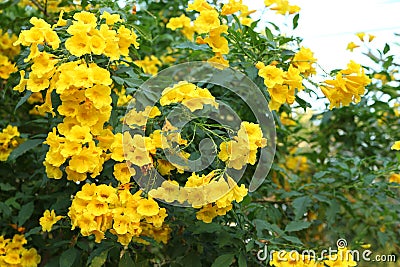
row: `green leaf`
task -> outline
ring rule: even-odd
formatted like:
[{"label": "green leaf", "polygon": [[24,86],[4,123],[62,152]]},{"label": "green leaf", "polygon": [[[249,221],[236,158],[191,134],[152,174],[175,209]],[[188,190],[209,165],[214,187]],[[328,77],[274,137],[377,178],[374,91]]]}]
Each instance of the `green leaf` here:
[{"label": "green leaf", "polygon": [[202,267],[201,260],[198,254],[192,252],[188,254],[184,256],[184,257],[180,263],[184,265],[182,266],[189,266],[198,267]]},{"label": "green leaf", "polygon": [[28,151],[36,147],[44,142],[44,140],[42,139],[30,139],[21,144],[15,149],[12,151],[8,159],[8,161],[12,161],[16,159]]},{"label": "green leaf", "polygon": [[18,214],[18,225],[21,226],[30,218],[33,212],[34,208],[34,203],[32,202],[30,202],[22,206]]},{"label": "green leaf", "polygon": [[28,232],[24,234],[25,236],[26,237],[31,236],[29,235],[38,234],[42,229],[42,227],[40,226],[33,228],[28,231]]},{"label": "green leaf", "polygon": [[247,267],[247,261],[245,255],[242,253],[241,253],[238,258],[238,266],[241,267]]},{"label": "green leaf", "polygon": [[79,252],[76,248],[69,248],[69,249],[63,252],[60,257],[59,261],[59,265],[63,267],[68,267],[72,266],[76,259],[80,253]]},{"label": "green leaf", "polygon": [[265,33],[268,40],[273,41],[273,35],[271,31],[267,26],[265,29]]},{"label": "green leaf", "polygon": [[305,112],[307,107],[310,108],[311,108],[311,104],[307,102],[298,96],[297,97],[297,94],[295,98],[297,103],[298,103],[300,107],[304,109]]},{"label": "green leaf", "polygon": [[261,237],[262,236],[262,232],[263,230],[267,230],[278,234],[279,235],[283,235],[284,233],[284,231],[279,228],[276,224],[271,224],[263,220],[259,219],[255,219],[253,222],[256,228],[257,232],[257,236]]},{"label": "green leaf", "polygon": [[285,231],[290,232],[294,232],[302,230],[308,228],[311,224],[311,222],[305,221],[292,221],[286,226]]},{"label": "green leaf", "polygon": [[215,233],[220,231],[223,229],[221,225],[217,223],[210,223],[196,222],[194,226],[193,234],[210,233]]},{"label": "green leaf", "polygon": [[132,24],[133,28],[146,40],[151,41],[152,39],[152,37],[151,32],[150,32],[145,28],[138,25]]},{"label": "green leaf", "polygon": [[197,50],[205,51],[209,50],[208,46],[206,45],[198,45],[191,42],[183,42],[173,46],[175,47],[173,48],[184,49],[191,49],[196,51]]},{"label": "green leaf", "polygon": [[330,203],[329,207],[326,212],[326,217],[329,223],[332,224],[335,222],[336,215],[340,210],[340,205],[336,200],[332,200]]},{"label": "green leaf", "polygon": [[104,251],[99,255],[93,258],[89,267],[99,267],[103,266],[107,259],[108,254],[108,250]]},{"label": "green leaf", "polygon": [[112,76],[112,78],[117,84],[122,85],[124,84],[124,79],[120,77],[116,76]]},{"label": "green leaf", "polygon": [[22,105],[24,104],[31,95],[32,93],[31,91],[27,91],[25,95],[19,100],[15,107],[14,112]]},{"label": "green leaf", "polygon": [[384,54],[388,53],[390,51],[390,47],[386,42],[383,52]]},{"label": "green leaf", "polygon": [[307,196],[301,196],[303,197],[299,197],[293,200],[292,204],[294,209],[295,217],[296,221],[297,220],[303,217],[304,213],[306,213],[306,212],[308,208],[312,203],[312,200]]},{"label": "green leaf", "polygon": [[0,191],[12,191],[16,189],[15,187],[7,183],[0,183]]},{"label": "green leaf", "polygon": [[130,267],[135,266],[135,264],[130,255],[128,251],[125,251],[125,252],[120,261],[118,265],[118,267]]},{"label": "green leaf", "polygon": [[298,26],[299,14],[296,14],[293,19],[293,29],[296,29]]},{"label": "green leaf", "polygon": [[301,245],[303,244],[300,239],[294,236],[282,236],[282,238],[292,243]]},{"label": "green leaf", "polygon": [[231,264],[234,258],[234,254],[225,254],[216,258],[216,259],[213,263],[211,267],[229,267]]}]

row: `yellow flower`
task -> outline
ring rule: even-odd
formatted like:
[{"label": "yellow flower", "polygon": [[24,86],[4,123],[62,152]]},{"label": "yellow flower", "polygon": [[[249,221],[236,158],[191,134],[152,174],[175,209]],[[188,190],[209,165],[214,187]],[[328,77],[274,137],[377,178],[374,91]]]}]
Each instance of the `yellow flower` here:
[{"label": "yellow flower", "polygon": [[90,42],[91,44],[89,36],[85,33],[80,33],[75,35],[74,35],[66,40],[65,45],[66,49],[73,55],[79,57],[85,54],[89,54],[91,51]]},{"label": "yellow flower", "polygon": [[21,254],[21,265],[25,267],[35,267],[40,263],[41,259],[41,257],[37,252],[35,248],[31,248],[28,250],[24,249]]},{"label": "yellow flower", "polygon": [[284,15],[287,13],[292,14],[297,13],[300,11],[300,7],[299,7],[295,5],[290,5],[288,1],[289,0],[264,0],[264,2],[265,6],[269,7],[272,5],[276,4],[276,6],[272,7],[271,10],[275,10],[277,14],[281,14]]},{"label": "yellow flower", "polygon": [[[213,65],[213,66],[219,69],[223,69],[227,67],[229,67],[229,61],[225,59],[221,53],[215,53],[214,57],[211,58],[206,61],[210,63]],[[215,63],[217,64],[212,64]]]},{"label": "yellow flower", "polygon": [[109,12],[105,11],[104,11],[102,15],[101,14],[100,19],[105,19],[107,25],[113,25],[118,22],[122,22],[122,20],[119,14],[110,14]]},{"label": "yellow flower", "polygon": [[159,212],[159,207],[157,203],[157,202],[150,198],[151,199],[143,199],[139,200],[137,208],[137,212],[142,215],[145,216],[153,216],[158,214]]},{"label": "yellow flower", "polygon": [[221,15],[228,15],[233,14],[241,10],[243,5],[242,2],[242,0],[237,1],[235,0],[229,0],[229,3],[225,4],[222,6]]},{"label": "yellow flower", "polygon": [[94,106],[98,109],[101,109],[102,107],[110,105],[112,103],[112,99],[110,95],[111,93],[111,88],[107,86],[103,85],[96,85],[94,86],[89,88],[85,90],[85,95],[88,99],[92,101]]},{"label": "yellow flower", "polygon": [[191,4],[188,4],[188,6],[187,10],[189,11],[194,10],[198,12],[201,12],[205,10],[213,10],[213,8],[208,4],[206,0],[193,0],[195,1]]},{"label": "yellow flower", "polygon": [[68,134],[68,136],[66,136],[70,141],[84,144],[89,142],[92,141],[92,136],[90,132],[90,128],[88,126],[84,126],[76,125],[72,127]]},{"label": "yellow flower", "polygon": [[342,70],[338,72],[334,80],[326,80],[321,87],[321,89],[325,96],[329,99],[330,103],[330,110],[334,107],[347,106],[352,102],[358,103],[361,99],[361,95],[364,94],[365,88],[371,81],[367,75],[365,75],[364,70],[361,66],[353,61],[349,61],[351,62],[347,65],[347,69]]},{"label": "yellow flower", "polygon": [[45,231],[50,232],[52,228],[52,226],[65,216],[56,216],[54,210],[48,211],[50,210],[46,210],[43,214],[43,215],[39,220],[40,224],[42,227],[42,231]]},{"label": "yellow flower", "polygon": [[363,32],[358,32],[360,33],[356,33],[356,36],[362,41],[364,41],[365,33]]},{"label": "yellow flower", "polygon": [[45,167],[46,173],[48,178],[59,179],[61,179],[63,175],[63,173],[60,169],[59,166],[54,166],[51,164],[47,161],[47,160],[43,162],[43,164]]},{"label": "yellow flower", "polygon": [[196,214],[196,218],[206,223],[211,223],[212,221],[217,215],[215,206],[212,206],[212,204],[207,204],[207,205],[201,208]]},{"label": "yellow flower", "polygon": [[352,53],[354,49],[359,47],[361,47],[353,42],[352,42],[348,43],[348,44],[346,49],[351,51]]},{"label": "yellow flower", "polygon": [[221,25],[210,30],[209,36],[208,37],[204,39],[204,42],[208,44],[212,49],[214,53],[228,54],[229,50],[228,41],[223,37],[220,35],[223,33],[227,34],[228,32],[227,33],[228,26],[226,25]]},{"label": "yellow flower", "polygon": [[93,14],[89,12],[85,11],[80,11],[82,12],[76,13],[74,14],[73,18],[79,22],[83,23],[84,24],[89,25],[94,28],[97,24],[96,25],[97,20],[96,16]]},{"label": "yellow flower", "polygon": [[400,141],[396,141],[391,147],[391,150],[400,150]]},{"label": "yellow flower", "polygon": [[200,14],[194,22],[194,26],[197,33],[201,34],[210,32],[210,30],[219,26],[220,26],[219,14],[216,10],[212,9],[213,10],[204,10],[200,12]]},{"label": "yellow flower", "polygon": [[176,17],[170,18],[169,22],[167,23],[166,28],[173,30],[175,30],[179,28],[183,28],[189,26],[191,21],[189,17],[186,17],[183,13],[180,17]]},{"label": "yellow flower", "polygon": [[325,264],[330,267],[339,267],[344,266],[348,267],[357,266],[357,262],[355,262],[353,258],[353,254],[345,248],[339,248],[337,254],[329,255],[327,260],[324,261]]},{"label": "yellow flower", "polygon": [[4,256],[2,256],[2,260],[6,263],[11,265],[15,265],[20,264],[21,261],[19,253],[11,252],[9,253],[8,253]]},{"label": "yellow flower", "polygon": [[131,176],[135,175],[135,173],[130,173],[136,171],[132,168],[129,168],[127,164],[128,163],[118,163],[114,165],[114,173],[113,171],[114,176],[117,180],[123,184],[131,182],[130,181]]},{"label": "yellow flower", "polygon": [[293,66],[299,69],[300,73],[305,74],[303,75],[308,76],[316,73],[316,71],[313,65],[316,61],[314,57],[313,53],[309,48],[301,47],[299,51],[295,55],[292,62]]},{"label": "yellow flower", "polygon": [[162,62],[156,57],[152,55],[150,57],[146,56],[145,57],[143,60],[135,60],[134,63],[138,66],[142,68],[144,72],[145,73],[153,75],[156,75],[158,71],[158,67],[156,66],[162,66]]},{"label": "yellow flower", "polygon": [[377,37],[371,34],[368,34],[368,41],[370,42],[372,41]]},{"label": "yellow flower", "polygon": [[272,88],[276,85],[282,85],[284,81],[284,71],[272,65],[268,65],[268,66],[261,67],[258,72],[258,75],[263,78],[264,78],[264,84],[265,84],[267,88]]}]

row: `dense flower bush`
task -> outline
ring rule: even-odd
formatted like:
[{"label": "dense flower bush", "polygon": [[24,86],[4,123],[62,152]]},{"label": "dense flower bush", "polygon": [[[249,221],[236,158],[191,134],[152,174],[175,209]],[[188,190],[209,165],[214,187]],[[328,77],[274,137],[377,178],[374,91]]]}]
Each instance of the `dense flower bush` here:
[{"label": "dense flower bush", "polygon": [[[346,48],[354,53],[363,52],[371,61],[371,66],[363,66],[351,59],[347,66],[328,74],[323,71],[312,51],[303,45],[300,37],[289,36],[269,19],[254,20],[253,11],[240,0],[218,1],[194,0],[116,2],[112,1],[9,1],[0,3],[0,217],[0,266],[335,266],[364,266],[349,250],[371,250],[374,255],[399,253],[400,226],[399,221],[399,158],[400,142],[399,119],[399,63],[391,49],[396,42],[377,49],[372,46],[375,35],[358,32]],[[265,0],[265,10],[285,17],[295,30],[302,8],[291,4],[286,0]],[[312,248],[316,253],[337,245],[337,250],[329,255],[301,257],[301,252]],[[188,64],[175,71],[174,67],[190,62],[208,67],[192,70]],[[267,248],[271,256],[261,260],[260,253]],[[258,112],[270,120],[268,124],[257,117]],[[311,109],[317,102],[326,104],[324,108]],[[211,69],[216,73],[215,77],[206,71]]]}]

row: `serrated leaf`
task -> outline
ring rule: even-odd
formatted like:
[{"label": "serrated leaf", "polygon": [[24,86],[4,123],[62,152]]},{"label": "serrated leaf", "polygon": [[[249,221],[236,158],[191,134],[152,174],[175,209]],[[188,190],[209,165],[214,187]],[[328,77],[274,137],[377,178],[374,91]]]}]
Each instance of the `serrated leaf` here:
[{"label": "serrated leaf", "polygon": [[21,226],[30,218],[33,212],[34,208],[34,203],[32,202],[30,202],[22,206],[18,214],[18,225]]},{"label": "serrated leaf", "polygon": [[128,251],[125,251],[124,255],[122,257],[119,262],[118,267],[130,267],[135,266],[135,264],[130,255]]},{"label": "serrated leaf", "polygon": [[294,209],[295,217],[296,220],[300,219],[306,212],[309,206],[311,205],[312,201],[309,196],[301,196],[303,197],[299,197],[293,200],[292,204]]},{"label": "serrated leaf", "polygon": [[292,221],[285,227],[285,231],[290,232],[294,232],[302,230],[308,228],[311,224],[311,222],[305,221]]},{"label": "serrated leaf", "polygon": [[23,97],[19,100],[14,109],[14,112],[22,105],[25,103],[32,94],[32,92],[31,91],[27,91]]},{"label": "serrated leaf", "polygon": [[30,139],[21,144],[15,149],[13,150],[8,158],[8,161],[12,161],[16,159],[28,151],[36,147],[44,142],[44,140],[42,139]]},{"label": "serrated leaf", "polygon": [[213,263],[211,267],[229,267],[231,264],[234,258],[234,254],[225,254],[216,258],[216,259]]},{"label": "serrated leaf", "polygon": [[59,261],[59,265],[63,267],[68,267],[72,266],[76,259],[80,253],[79,252],[76,248],[69,248],[69,249],[63,252],[60,257]]}]

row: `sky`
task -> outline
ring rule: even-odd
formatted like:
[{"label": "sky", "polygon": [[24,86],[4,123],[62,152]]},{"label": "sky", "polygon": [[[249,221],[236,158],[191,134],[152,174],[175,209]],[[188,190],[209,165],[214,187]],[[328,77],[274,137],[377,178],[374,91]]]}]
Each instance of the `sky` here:
[{"label": "sky", "polygon": [[[282,16],[274,13],[276,11],[265,11],[264,0],[242,0],[251,9],[258,10],[253,14],[255,19],[262,18],[262,20],[270,21],[280,26],[281,32],[291,37],[291,35],[303,38],[302,45],[311,49],[317,59],[318,63],[321,68],[316,71],[322,75],[324,71],[329,72],[334,69],[344,69],[351,59],[363,65],[369,66],[373,65],[372,61],[362,54],[366,49],[355,34],[359,32],[363,32],[377,36],[371,43],[367,43],[369,47],[383,49],[386,42],[391,43],[395,42],[400,43],[400,37],[395,37],[394,33],[400,33],[400,21],[399,17],[400,7],[400,0],[289,0],[289,3],[297,5],[301,8],[297,29],[293,31],[292,26],[293,15]],[[301,92],[301,97],[307,100],[311,103],[314,110],[320,110],[325,108],[326,100],[316,100]],[[361,45],[361,48],[357,48],[352,52],[346,50],[347,44],[352,41]],[[400,45],[397,49],[398,54],[400,54]]]}]

